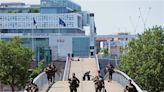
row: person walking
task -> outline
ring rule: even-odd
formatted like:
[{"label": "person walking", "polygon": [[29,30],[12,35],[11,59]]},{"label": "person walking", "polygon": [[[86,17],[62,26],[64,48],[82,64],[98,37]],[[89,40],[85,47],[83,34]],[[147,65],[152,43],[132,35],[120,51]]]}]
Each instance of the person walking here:
[{"label": "person walking", "polygon": [[95,86],[95,91],[97,92],[101,92],[104,87],[105,92],[106,90],[105,89],[105,85],[104,81],[101,77],[97,76],[96,76],[94,80]]},{"label": "person walking", "polygon": [[53,74],[53,69],[50,63],[47,68],[46,67],[45,72],[47,75],[48,82],[49,84],[53,82],[53,78],[52,80]]},{"label": "person walking", "polygon": [[70,91],[71,92],[77,92],[77,89],[79,86],[80,81],[79,80],[75,75],[75,73],[73,73],[72,76],[73,77],[68,79],[70,86],[69,85]]},{"label": "person walking", "polygon": [[124,90],[124,92],[138,92],[136,88],[132,83],[132,80],[128,80],[128,84],[126,86]]},{"label": "person walking", "polygon": [[56,64],[52,64],[51,66],[52,68],[51,72],[52,70],[52,79],[54,83],[55,81],[55,75],[57,71],[57,69],[55,65]]},{"label": "person walking", "polygon": [[109,78],[108,82],[110,82],[112,79],[112,75],[114,72],[114,68],[111,62],[107,65],[107,71],[109,74]]}]

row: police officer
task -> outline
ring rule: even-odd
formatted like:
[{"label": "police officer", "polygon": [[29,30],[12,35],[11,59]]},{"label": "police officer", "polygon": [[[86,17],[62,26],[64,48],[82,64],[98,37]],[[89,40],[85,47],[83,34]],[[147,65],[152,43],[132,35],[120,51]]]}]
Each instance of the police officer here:
[{"label": "police officer", "polygon": [[89,71],[85,73],[83,77],[83,79],[84,81],[87,76],[88,80],[90,80],[90,74],[89,76],[90,72],[91,71]]},{"label": "police officer", "polygon": [[96,92],[102,92],[100,91],[104,88],[105,90],[104,85],[105,87],[104,81],[101,77],[97,76],[96,76],[94,80],[95,84],[95,88]]},{"label": "police officer", "polygon": [[51,64],[52,70],[50,70],[52,73],[52,77],[54,83],[55,81],[55,75],[57,71],[57,69],[55,65],[56,64]]},{"label": "police officer", "polygon": [[107,65],[107,71],[109,74],[109,78],[108,82],[110,82],[112,79],[112,75],[114,72],[114,68],[111,62]]},{"label": "police officer", "polygon": [[70,87],[69,85],[70,91],[71,92],[77,92],[77,87],[79,87],[79,83],[80,83],[79,79],[75,76],[75,73],[73,73],[72,76],[72,78],[67,80],[69,80]]},{"label": "police officer", "polygon": [[47,77],[49,84],[53,82],[53,78],[52,80],[53,74],[53,68],[50,63],[47,68],[46,67],[45,71],[47,75]]},{"label": "police officer", "polygon": [[124,90],[124,92],[137,92],[136,87],[133,85],[131,80],[129,80],[127,85],[126,86]]}]

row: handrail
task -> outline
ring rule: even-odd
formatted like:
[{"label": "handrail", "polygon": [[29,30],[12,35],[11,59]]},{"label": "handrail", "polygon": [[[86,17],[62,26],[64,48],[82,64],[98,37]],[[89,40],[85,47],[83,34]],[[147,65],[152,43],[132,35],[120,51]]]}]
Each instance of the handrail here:
[{"label": "handrail", "polygon": [[[47,74],[44,72],[40,73],[35,79],[34,77],[33,84],[34,82],[37,86],[39,90],[40,91],[46,87],[47,89],[49,85],[48,86]],[[26,92],[28,91],[23,91]],[[46,89],[45,88],[45,90],[46,90]]]},{"label": "handrail", "polygon": [[44,72],[43,72],[37,76],[33,81],[33,83],[35,83],[38,87],[40,91],[42,87],[43,88],[47,83],[48,86],[47,74]]},{"label": "handrail", "polygon": [[[45,72],[40,73],[35,79],[34,77],[33,84],[34,82],[37,86],[39,90],[39,92],[42,91],[47,92],[48,89],[49,91],[49,89],[52,85],[51,86],[48,82],[47,75]],[[61,80],[61,76],[59,75],[57,75],[55,79],[57,81]],[[28,91],[23,91],[26,92]]]},{"label": "handrail", "polygon": [[97,68],[99,71],[100,69],[98,58],[97,53],[95,56]]},{"label": "handrail", "polygon": [[62,78],[63,81],[68,80],[70,68],[71,63],[69,59],[71,58],[67,57],[66,60],[66,62],[64,71],[63,80]]},{"label": "handrail", "polygon": [[[115,72],[113,74],[113,80],[118,82],[119,83],[124,87],[125,87],[129,79],[131,79],[128,75],[121,71],[116,69],[114,69]],[[132,80],[132,83],[136,88],[138,92],[143,92],[139,86]],[[107,73],[104,77],[104,79],[107,79],[109,75],[109,73]]]}]

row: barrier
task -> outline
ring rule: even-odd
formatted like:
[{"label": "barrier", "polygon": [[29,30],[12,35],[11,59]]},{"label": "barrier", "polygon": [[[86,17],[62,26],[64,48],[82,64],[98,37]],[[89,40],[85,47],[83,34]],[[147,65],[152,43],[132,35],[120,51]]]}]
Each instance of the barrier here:
[{"label": "barrier", "polygon": [[71,64],[69,56],[68,58],[67,56],[66,61],[64,72],[63,79],[61,80],[66,81],[67,81],[69,76],[70,68]]},{"label": "barrier", "polygon": [[47,76],[45,72],[43,72],[37,76],[33,81],[33,83],[34,83],[38,86],[39,90],[39,91],[43,89],[41,88],[45,88],[47,86],[48,88],[48,83]]},{"label": "barrier", "polygon": [[95,56],[97,68],[99,71],[100,69],[98,58],[97,53]]},{"label": "barrier", "polygon": [[[44,72],[40,73],[33,81],[33,83],[34,83],[38,86],[39,90],[39,92],[47,92],[52,85],[53,84],[49,85],[47,77],[47,74]],[[62,74],[58,75],[59,74],[55,74],[55,81],[60,81],[61,79]],[[26,92],[25,90],[24,92]]]}]

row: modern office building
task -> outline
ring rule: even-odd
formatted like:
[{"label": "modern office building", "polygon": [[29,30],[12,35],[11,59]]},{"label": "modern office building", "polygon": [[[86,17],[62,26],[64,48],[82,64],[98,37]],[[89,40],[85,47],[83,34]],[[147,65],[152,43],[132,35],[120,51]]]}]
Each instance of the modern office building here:
[{"label": "modern office building", "polygon": [[[93,56],[95,53],[95,35],[96,35],[95,31],[94,14],[88,12],[82,11],[80,6],[68,0],[41,0],[41,5],[27,5],[23,3],[1,3],[0,8],[0,39],[7,40],[14,37],[15,36],[19,36],[21,37],[23,41],[23,45],[26,47],[32,48],[35,53],[35,55],[34,59],[36,60],[45,59],[48,61],[51,59],[55,60],[57,59],[67,57],[68,53],[72,54],[73,52],[74,56]],[[90,35],[86,37],[85,33],[84,26],[89,26],[90,28]]]}]

